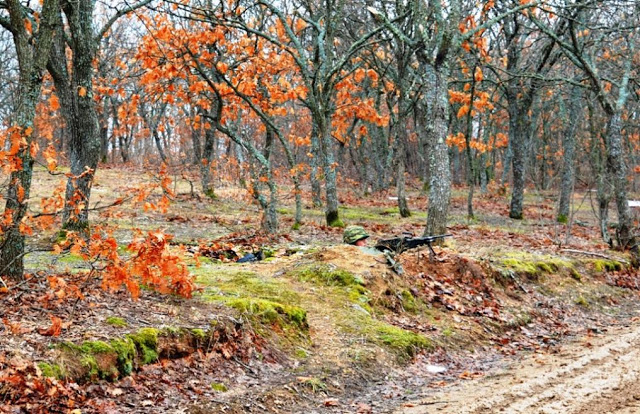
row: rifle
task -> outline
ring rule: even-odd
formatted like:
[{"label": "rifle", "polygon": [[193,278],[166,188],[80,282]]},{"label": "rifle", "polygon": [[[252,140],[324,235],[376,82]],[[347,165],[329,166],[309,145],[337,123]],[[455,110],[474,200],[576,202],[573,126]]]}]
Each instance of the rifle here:
[{"label": "rifle", "polygon": [[403,233],[403,236],[390,239],[385,239],[379,240],[375,246],[375,248],[383,252],[388,251],[398,254],[410,249],[421,246],[426,245],[429,247],[431,253],[431,257],[435,257],[435,252],[432,247],[431,243],[435,242],[437,240],[442,239],[453,236],[449,234],[420,237],[414,237],[411,234]]}]

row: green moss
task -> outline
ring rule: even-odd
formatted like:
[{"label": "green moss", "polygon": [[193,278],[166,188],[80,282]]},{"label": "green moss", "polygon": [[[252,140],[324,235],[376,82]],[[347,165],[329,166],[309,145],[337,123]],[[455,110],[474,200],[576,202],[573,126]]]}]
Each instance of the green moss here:
[{"label": "green moss", "polygon": [[136,356],[137,356],[136,347],[133,341],[129,338],[122,339],[116,339],[111,341],[111,346],[115,351],[117,355],[117,362],[119,371],[124,375],[130,375],[133,370]]},{"label": "green moss", "polygon": [[390,325],[377,321],[376,322],[374,328],[375,333],[378,340],[388,346],[400,352],[401,357],[405,355],[411,357],[421,350],[433,348],[433,344],[424,336]]},{"label": "green moss", "polygon": [[141,365],[144,365],[152,363],[158,360],[159,356],[157,351],[158,335],[159,331],[154,328],[143,328],[134,333],[127,335],[127,338],[133,342],[137,350]]},{"label": "green moss", "polygon": [[293,224],[291,228],[292,230],[296,231],[300,230],[301,226],[302,228],[302,223],[298,222],[297,222]]},{"label": "green moss", "polygon": [[66,241],[68,233],[68,231],[66,230],[61,230],[57,232],[56,238],[54,242],[56,244]]},{"label": "green moss", "polygon": [[275,257],[275,253],[276,253],[274,249],[266,248],[267,247],[263,248],[262,249],[263,255],[265,259]]},{"label": "green moss", "polygon": [[113,317],[108,317],[105,322],[110,325],[112,326],[119,327],[125,327],[128,325],[126,321],[122,318],[118,317],[111,316]]},{"label": "green moss", "polygon": [[195,329],[191,329],[191,332],[194,337],[195,338],[199,341],[204,341],[206,338],[206,333],[203,329],[193,328]]},{"label": "green moss", "polygon": [[442,330],[442,335],[446,337],[450,337],[453,336],[454,332],[454,331],[451,327],[447,327]]},{"label": "green moss", "polygon": [[43,376],[46,377],[60,379],[64,379],[65,377],[64,371],[60,365],[56,364],[52,364],[44,362],[39,362],[38,366]]},{"label": "green moss", "polygon": [[366,283],[362,278],[342,269],[337,269],[324,265],[312,265],[307,267],[293,271],[291,276],[301,281],[314,283],[321,286],[334,287],[340,288],[340,291],[345,293],[350,302],[357,304],[370,313],[373,311],[369,305],[369,291],[362,286]]},{"label": "green moss", "polygon": [[524,274],[533,276],[538,275],[540,271],[538,267],[532,262],[528,262],[512,258],[502,260],[502,264],[512,269],[516,272]]},{"label": "green moss", "polygon": [[522,252],[507,254],[505,258],[501,260],[502,265],[510,269],[519,274],[536,278],[543,274],[552,274],[561,271],[567,271],[571,273],[575,269],[574,264],[570,261],[551,256],[527,254]]},{"label": "green moss", "polygon": [[405,311],[412,313],[416,312],[418,307],[417,306],[415,299],[413,295],[410,291],[406,290],[402,290],[400,293],[400,297],[402,298],[402,305]]},{"label": "green moss", "polygon": [[342,228],[346,226],[345,225],[343,221],[339,218],[339,214],[338,211],[330,211],[325,214],[326,220],[327,225],[330,227],[338,227]]},{"label": "green moss", "polygon": [[295,356],[300,359],[304,359],[308,358],[309,354],[305,349],[301,348],[297,348],[294,353]]},{"label": "green moss", "polygon": [[539,270],[545,273],[552,273],[557,270],[556,266],[552,263],[542,262],[536,262],[535,265]]},{"label": "green moss", "polygon": [[205,196],[213,200],[217,200],[218,198],[213,189],[206,189],[208,190],[204,191]]},{"label": "green moss", "polygon": [[596,259],[592,261],[595,272],[601,272],[608,271],[606,272],[618,271],[623,268],[622,264],[618,261],[614,260]]},{"label": "green moss", "polygon": [[225,385],[226,384],[213,382],[212,384],[211,382],[211,387],[214,391],[221,392],[227,392],[228,390],[227,386]]},{"label": "green moss", "polygon": [[197,281],[205,287],[203,298],[215,301],[223,301],[224,297],[247,298],[253,298],[264,299],[275,302],[291,304],[298,304],[300,299],[298,294],[290,289],[288,285],[279,280],[258,276],[256,273],[233,269],[218,269],[213,266],[203,266],[198,269],[194,269],[194,273],[199,277]]},{"label": "green moss", "polygon": [[80,256],[80,255],[68,253],[64,253],[66,254],[60,254],[56,260],[60,263],[81,263],[85,261],[85,259]]},{"label": "green moss", "polygon": [[580,306],[587,307],[588,307],[588,301],[581,295],[574,300],[574,303]]},{"label": "green moss", "polygon": [[292,323],[303,329],[308,328],[307,319],[307,314],[305,310],[299,307],[290,305],[284,305],[276,302],[260,299],[237,298],[227,300],[226,304],[238,310],[249,314],[260,319],[262,321],[269,323],[280,323],[284,319],[284,323]]},{"label": "green moss", "polygon": [[92,354],[103,353],[114,352],[114,349],[110,345],[105,342],[101,341],[87,341],[82,344],[80,348],[83,353],[88,353]]},{"label": "green moss", "polygon": [[324,382],[319,378],[313,377],[309,377],[307,378],[303,378],[299,381],[303,386],[309,389],[314,393],[327,390],[327,386],[325,382]]},{"label": "green moss", "polygon": [[563,214],[559,214],[556,219],[558,223],[560,223],[564,224],[568,223],[568,218],[567,216]]},{"label": "green moss", "polygon": [[360,286],[364,285],[364,281],[360,278],[345,270],[341,269],[333,269],[328,266],[320,265],[313,265],[296,271],[292,274],[302,281],[309,281],[319,283],[328,286]]},{"label": "green moss", "polygon": [[579,282],[583,281],[582,280],[582,276],[575,268],[571,268],[570,270],[570,274],[573,279]]}]

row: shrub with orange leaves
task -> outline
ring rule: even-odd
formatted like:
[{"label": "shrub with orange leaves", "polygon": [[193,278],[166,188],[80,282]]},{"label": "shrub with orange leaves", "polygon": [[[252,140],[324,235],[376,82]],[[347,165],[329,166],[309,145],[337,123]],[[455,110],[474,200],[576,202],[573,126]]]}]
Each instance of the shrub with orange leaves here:
[{"label": "shrub with orange leaves", "polygon": [[126,248],[132,254],[129,258],[118,253],[118,245],[113,233],[113,229],[105,226],[97,226],[88,241],[75,232],[69,232],[65,240],[55,246],[54,252],[60,253],[64,249],[68,249],[73,253],[93,263],[93,268],[102,276],[102,285],[104,289],[115,290],[123,287],[127,289],[135,299],[139,296],[140,286],[147,286],[159,292],[176,294],[187,298],[191,296],[195,288],[193,277],[190,273],[181,255],[171,251],[169,244],[171,237],[161,231],[149,232],[145,235],[141,231],[137,231],[133,241]]}]

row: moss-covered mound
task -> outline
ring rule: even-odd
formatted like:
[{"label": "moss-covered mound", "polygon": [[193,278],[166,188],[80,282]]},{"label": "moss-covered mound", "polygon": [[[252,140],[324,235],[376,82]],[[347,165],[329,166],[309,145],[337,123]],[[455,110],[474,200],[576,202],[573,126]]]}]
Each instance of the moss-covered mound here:
[{"label": "moss-covered mound", "polygon": [[200,350],[206,352],[218,352],[228,359],[238,354],[245,359],[252,351],[252,342],[251,334],[243,329],[242,323],[232,320],[214,321],[209,329],[171,328],[144,328],[120,338],[114,339],[108,343],[103,341],[86,341],[80,344],[66,342],[56,346],[56,355],[53,362],[43,362],[38,365],[44,376],[81,382],[94,381],[99,379],[112,380],[128,375],[141,366],[153,363],[161,359],[174,359],[183,357]]},{"label": "moss-covered mound", "polygon": [[287,338],[291,340],[308,335],[307,311],[299,306],[300,298],[287,284],[269,277],[264,277],[252,272],[240,271],[222,271],[203,266],[198,280],[205,288],[203,294],[204,300],[222,303],[237,310],[251,322],[258,331],[264,332],[265,324],[269,329],[275,328]]}]

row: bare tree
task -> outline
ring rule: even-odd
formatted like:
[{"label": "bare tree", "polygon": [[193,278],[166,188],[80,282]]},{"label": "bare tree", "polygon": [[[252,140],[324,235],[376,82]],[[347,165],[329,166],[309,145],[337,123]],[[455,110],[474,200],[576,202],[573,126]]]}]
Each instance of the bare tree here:
[{"label": "bare tree", "polygon": [[35,12],[27,8],[18,0],[8,0],[0,4],[0,25],[12,34],[19,67],[19,82],[15,108],[10,119],[11,128],[16,134],[15,151],[10,151],[13,165],[5,205],[5,217],[11,217],[10,224],[3,226],[3,237],[0,255],[0,274],[16,279],[22,279],[24,271],[25,236],[20,229],[20,225],[27,212],[33,169],[34,160],[31,154],[32,134],[37,103],[40,97],[43,78],[55,29],[58,0],[43,0],[39,19],[36,19]]}]

